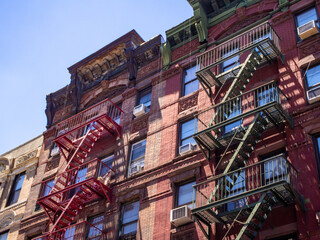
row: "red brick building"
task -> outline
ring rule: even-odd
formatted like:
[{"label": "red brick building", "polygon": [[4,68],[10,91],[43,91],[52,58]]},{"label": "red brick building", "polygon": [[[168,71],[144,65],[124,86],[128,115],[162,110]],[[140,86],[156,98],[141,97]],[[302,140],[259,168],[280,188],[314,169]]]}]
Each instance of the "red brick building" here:
[{"label": "red brick building", "polygon": [[320,193],[319,189],[320,163],[320,109],[319,20],[319,1],[258,0],[187,0],[194,11],[194,16],[166,32],[166,43],[158,36],[146,42],[133,30],[69,68],[71,83],[64,88],[47,96],[47,113],[48,124],[36,177],[32,187],[34,194],[27,203],[27,211],[21,222],[19,238],[56,239],[278,239],[320,239]]}]

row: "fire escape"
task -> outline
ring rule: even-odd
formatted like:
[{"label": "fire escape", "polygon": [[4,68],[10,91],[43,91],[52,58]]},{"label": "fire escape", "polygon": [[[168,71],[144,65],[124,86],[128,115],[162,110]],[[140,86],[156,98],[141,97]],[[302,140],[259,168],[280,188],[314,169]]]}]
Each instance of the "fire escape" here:
[{"label": "fire escape", "polygon": [[[267,21],[203,53],[197,57],[197,77],[211,99],[212,93],[210,88],[215,87],[217,93],[224,87],[228,87],[221,101],[196,115],[199,123],[197,133],[193,136],[204,155],[211,162],[212,152],[219,152],[214,176],[194,186],[194,207],[192,211],[196,221],[206,237],[210,240],[211,224],[216,223],[223,224],[224,230],[222,239],[255,239],[263,223],[274,206],[279,204],[288,205],[297,201],[304,208],[302,197],[297,193],[297,171],[286,159],[284,155],[279,155],[251,165],[247,165],[247,161],[265,130],[286,122],[292,128],[294,123],[287,111],[288,105],[287,98],[274,81],[246,91],[246,88],[255,72],[262,64],[271,63],[277,59],[284,60],[280,50],[280,39],[270,24]],[[235,62],[233,67],[227,71],[220,73],[221,64],[238,58],[243,60],[242,64]]]},{"label": "fire escape", "polygon": [[[47,179],[42,185],[46,192],[43,196],[38,199],[38,204],[41,205],[49,219],[49,231],[37,239],[85,239],[87,234],[96,235],[101,237],[94,239],[106,239],[106,235],[103,231],[87,221],[75,224],[76,218],[80,211],[84,208],[86,204],[96,200],[106,198],[110,203],[111,197],[110,178],[113,171],[110,167],[98,159],[88,160],[87,158],[89,154],[98,140],[103,137],[116,138],[121,136],[121,128],[119,124],[120,117],[122,110],[119,108],[108,99],[99,103],[69,118],[58,124],[57,129],[57,135],[54,141],[59,148],[61,153],[66,161],[59,171],[60,173],[52,179]],[[53,185],[48,185],[49,180],[53,181]]]}]

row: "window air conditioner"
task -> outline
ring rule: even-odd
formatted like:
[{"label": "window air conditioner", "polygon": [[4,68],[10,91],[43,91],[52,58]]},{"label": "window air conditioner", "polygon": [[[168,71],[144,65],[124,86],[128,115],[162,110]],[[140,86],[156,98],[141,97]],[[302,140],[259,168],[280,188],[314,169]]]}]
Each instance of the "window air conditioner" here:
[{"label": "window air conditioner", "polygon": [[179,154],[182,155],[187,154],[193,151],[194,150],[194,146],[190,143],[183,145],[179,147]]},{"label": "window air conditioner", "polygon": [[51,153],[51,156],[55,156],[59,154],[60,152],[59,147],[56,147],[52,148],[50,155]]},{"label": "window air conditioner", "polygon": [[134,165],[130,167],[130,175],[131,175],[135,174],[141,171],[143,167],[144,166],[138,165]]},{"label": "window air conditioner", "polygon": [[320,100],[320,85],[318,86],[313,88],[307,91],[307,98],[309,103],[313,103]]},{"label": "window air conditioner", "polygon": [[319,32],[318,28],[314,20],[311,21],[297,28],[297,30],[298,34],[301,39],[305,39]]},{"label": "window air conditioner", "polygon": [[136,106],[133,111],[133,115],[136,117],[139,117],[145,114],[146,112],[146,106],[143,104],[139,104],[141,105]]},{"label": "window air conditioner", "polygon": [[191,212],[190,208],[186,205],[181,207],[173,209],[170,212],[170,222],[177,227],[188,223],[193,222],[193,221],[191,217]]}]

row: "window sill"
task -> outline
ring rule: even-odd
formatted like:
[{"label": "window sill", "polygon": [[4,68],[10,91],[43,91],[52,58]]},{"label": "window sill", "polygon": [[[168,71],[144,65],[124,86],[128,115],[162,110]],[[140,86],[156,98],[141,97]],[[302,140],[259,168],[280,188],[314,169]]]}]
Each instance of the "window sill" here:
[{"label": "window sill", "polygon": [[20,205],[22,205],[26,204],[27,200],[24,200],[24,201],[13,204],[4,208],[5,209],[0,210],[0,215],[3,211],[4,212],[13,208],[20,207]]}]

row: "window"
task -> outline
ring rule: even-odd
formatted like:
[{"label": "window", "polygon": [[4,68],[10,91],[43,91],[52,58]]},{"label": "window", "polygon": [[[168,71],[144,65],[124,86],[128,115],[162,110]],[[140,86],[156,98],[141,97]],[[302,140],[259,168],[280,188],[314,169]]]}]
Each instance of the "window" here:
[{"label": "window", "polygon": [[318,171],[319,181],[320,179],[320,137],[319,135],[315,137],[314,138],[314,142],[316,154],[316,160]]},{"label": "window", "polygon": [[264,173],[265,179],[264,179],[266,184],[269,184],[280,181],[285,180],[289,181],[288,177],[288,173],[286,159],[283,153],[275,156],[265,159],[264,166]]},{"label": "window", "polygon": [[7,240],[8,236],[8,231],[6,232],[0,233],[0,240]]},{"label": "window", "polygon": [[139,201],[131,203],[130,203],[123,206],[122,209],[122,217],[121,224],[120,235],[121,237],[127,235],[132,234],[136,234],[137,230],[138,221],[139,215]]},{"label": "window", "polygon": [[[239,171],[232,174],[227,175],[224,180],[224,182],[222,182],[226,185],[222,188],[226,190],[226,197],[229,197],[238,195],[246,191],[245,171]],[[241,199],[237,200],[227,203],[227,210],[229,211],[238,208],[240,208],[247,204],[245,197]]]},{"label": "window", "polygon": [[75,231],[75,226],[72,227],[71,225],[70,227],[66,229],[64,235],[62,239],[65,240],[72,240],[74,239]]},{"label": "window", "polygon": [[[255,32],[253,36],[252,34],[252,41],[253,43],[257,43],[263,41],[265,39],[270,38],[268,39],[272,40],[272,35],[270,31],[271,30],[264,30],[260,32]],[[261,44],[260,47],[263,48],[265,54],[269,55],[272,54],[273,50],[270,46],[269,44],[265,43],[263,44]],[[262,54],[258,48],[257,46],[255,49],[256,50],[258,54],[262,55]]]},{"label": "window", "polygon": [[114,160],[114,155],[110,155],[112,156],[109,156],[101,160],[102,163],[100,167],[99,176],[104,176],[107,172],[108,174],[109,170],[112,168],[113,158]]},{"label": "window", "polygon": [[[40,187],[42,188],[40,193],[40,197],[43,197],[48,195],[53,187],[54,187],[54,179],[52,179],[47,181]],[[35,211],[37,211],[41,209],[41,205],[37,203],[35,209]]]},{"label": "window", "polygon": [[131,147],[130,159],[129,170],[128,175],[132,174],[134,170],[133,169],[140,167],[141,169],[144,165],[145,154],[146,148],[146,139],[145,139],[141,141],[133,144]]},{"label": "window", "polygon": [[306,77],[307,89],[309,90],[318,86],[319,86],[320,82],[320,65],[319,65],[312,67],[308,69],[307,69],[306,73]]},{"label": "window", "polygon": [[50,155],[53,156],[57,155],[60,151],[58,146],[54,141],[54,143],[51,149]]},{"label": "window", "polygon": [[184,206],[182,205],[186,205],[191,209],[192,209],[193,191],[193,185],[194,185],[197,183],[194,181],[191,182],[183,185],[178,186],[177,195],[177,207]]},{"label": "window", "polygon": [[[227,119],[231,119],[241,114],[242,111],[241,106],[241,102],[240,100],[238,101],[234,103],[234,102],[230,104],[230,110],[229,108],[227,113],[225,113],[224,112],[226,120]],[[242,123],[242,120],[238,120],[236,121],[231,123],[225,126],[224,127],[224,133],[228,133],[233,131],[240,127]],[[230,113],[229,115],[228,113],[229,111]]]},{"label": "window", "polygon": [[[296,26],[297,28],[300,27],[305,24],[313,20],[314,20],[317,26],[319,27],[318,17],[317,12],[315,7],[312,7],[296,14]],[[301,40],[299,36],[298,38],[300,40]]]},{"label": "window", "polygon": [[299,27],[313,20],[317,22],[318,22],[317,12],[316,11],[315,7],[311,7],[313,8],[310,8],[301,12],[296,15],[296,19],[297,27]]},{"label": "window", "polygon": [[114,113],[113,120],[118,124],[120,124],[121,112],[122,103],[120,102],[121,103],[117,103],[116,106],[118,107]]},{"label": "window", "polygon": [[14,182],[12,188],[10,192],[9,198],[6,206],[12,205],[13,204],[17,202],[19,198],[21,189],[24,181],[25,176],[25,172],[24,172],[17,175],[16,176],[14,180]]},{"label": "window", "polygon": [[139,90],[138,97],[137,106],[141,104],[144,104],[146,108],[146,111],[149,112],[150,110],[151,103],[152,89],[153,88],[149,87],[144,89],[140,91]]},{"label": "window", "polygon": [[[239,55],[236,55],[225,61],[220,65],[221,71],[221,73],[229,70],[239,65],[240,64],[239,59]],[[229,50],[222,50],[221,55],[221,59],[227,58],[228,57],[238,52],[238,47],[233,48],[235,49]]]},{"label": "window", "polygon": [[182,146],[186,144],[191,143],[192,145],[196,145],[196,143],[192,136],[193,136],[193,134],[197,132],[197,119],[193,118],[193,119],[181,123],[180,128],[180,146]]},{"label": "window", "polygon": [[100,216],[95,216],[88,219],[88,221],[92,226],[89,227],[88,234],[86,239],[94,240],[98,240],[101,239],[102,229],[103,231],[103,226],[104,216],[102,215],[98,215]]},{"label": "window", "polygon": [[183,96],[185,96],[189,94],[198,90],[199,88],[199,82],[196,76],[196,66],[194,66],[184,70],[183,73]]},{"label": "window", "polygon": [[[83,181],[86,180],[88,167],[86,166],[81,167],[78,171],[75,180],[74,178],[74,183],[72,184],[75,184]],[[68,191],[69,192],[67,196],[69,197],[67,198],[70,198],[79,190],[81,193],[80,186],[79,186],[77,187],[76,187]]]},{"label": "window", "polygon": [[258,96],[258,106],[261,106],[266,105],[266,104],[277,100],[278,96],[277,89],[273,86],[267,85],[269,86],[265,86],[262,90],[258,89],[256,93],[256,96]]}]

